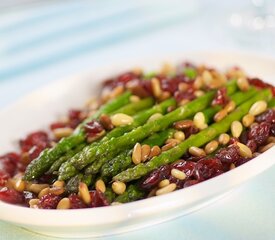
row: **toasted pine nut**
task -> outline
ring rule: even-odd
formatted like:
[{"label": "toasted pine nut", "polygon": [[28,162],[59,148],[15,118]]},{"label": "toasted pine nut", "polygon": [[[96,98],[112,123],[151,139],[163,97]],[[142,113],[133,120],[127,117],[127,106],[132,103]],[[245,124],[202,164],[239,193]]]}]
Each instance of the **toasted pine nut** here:
[{"label": "toasted pine nut", "polygon": [[48,194],[50,190],[50,188],[48,187],[43,189],[39,192],[38,197],[40,200],[43,196]]},{"label": "toasted pine nut", "polygon": [[246,77],[239,77],[237,80],[237,85],[241,91],[247,91],[249,88],[249,83]]},{"label": "toasted pine nut", "polygon": [[162,195],[165,194],[172,192],[176,189],[176,184],[174,183],[172,183],[164,187],[157,190],[156,192],[156,196]]},{"label": "toasted pine nut", "polygon": [[202,75],[202,79],[204,83],[205,83],[208,87],[213,80],[213,77],[211,73],[207,70],[203,71]]},{"label": "toasted pine nut", "polygon": [[194,156],[200,157],[201,156],[206,156],[206,154],[204,150],[195,146],[193,146],[189,148],[189,153]]},{"label": "toasted pine nut", "polygon": [[122,126],[129,125],[133,123],[133,117],[130,116],[126,114],[120,113],[118,113],[111,116],[111,121],[114,126]]},{"label": "toasted pine nut", "polygon": [[229,169],[231,170],[235,168],[236,168],[235,164],[233,163],[231,163]]},{"label": "toasted pine nut", "polygon": [[183,83],[179,83],[178,87],[179,91],[184,92],[187,90],[188,90],[189,86],[187,83],[181,82]]},{"label": "toasted pine nut", "polygon": [[103,125],[104,129],[109,130],[113,129],[114,127],[112,123],[111,119],[108,115],[104,114],[103,113],[100,117],[100,119],[99,119],[101,124]]},{"label": "toasted pine nut", "polygon": [[158,185],[159,188],[162,188],[169,185],[170,183],[171,182],[167,179],[163,179],[165,180],[160,181]]},{"label": "toasted pine nut", "polygon": [[147,160],[150,154],[151,149],[149,145],[145,144],[141,146],[141,161],[143,162]]},{"label": "toasted pine nut", "polygon": [[134,147],[132,155],[132,159],[133,163],[137,165],[138,164],[141,162],[141,147],[140,143],[136,143]]},{"label": "toasted pine nut", "polygon": [[108,97],[110,98],[108,99],[112,99],[117,97],[123,93],[124,89],[124,87],[122,86],[118,86],[114,88],[110,93]]},{"label": "toasted pine nut", "polygon": [[119,195],[123,194],[125,192],[126,188],[126,184],[122,182],[118,181],[116,181],[112,183],[112,188],[115,193]]},{"label": "toasted pine nut", "polygon": [[230,136],[228,134],[224,133],[220,134],[220,135],[218,140],[220,144],[225,145],[230,141]]},{"label": "toasted pine nut", "polygon": [[174,134],[174,138],[180,141],[183,141],[185,138],[185,136],[184,132],[180,131],[176,131]]},{"label": "toasted pine nut", "polygon": [[254,121],[255,119],[254,115],[250,114],[246,114],[242,119],[242,122],[245,127],[249,127]]},{"label": "toasted pine nut", "polygon": [[66,190],[62,187],[54,187],[52,188],[51,189],[50,187],[49,192],[55,195],[60,195],[64,193],[65,191]]},{"label": "toasted pine nut", "polygon": [[196,127],[201,130],[207,128],[208,125],[205,122],[205,117],[203,113],[201,112],[197,112],[194,117],[193,122]]},{"label": "toasted pine nut", "polygon": [[190,102],[190,100],[186,99],[181,100],[178,104],[179,106],[183,106]]},{"label": "toasted pine nut", "polygon": [[171,175],[176,178],[180,180],[184,180],[186,178],[186,174],[182,171],[179,170],[175,168],[174,167],[171,171]]},{"label": "toasted pine nut", "polygon": [[57,206],[57,209],[70,209],[71,205],[69,198],[64,198],[60,200]]},{"label": "toasted pine nut", "polygon": [[38,199],[31,199],[29,202],[30,209],[31,208],[38,208],[38,204],[40,200]]},{"label": "toasted pine nut", "polygon": [[47,184],[32,184],[27,188],[29,188],[28,190],[30,191],[38,194],[42,189],[49,187],[49,185]]},{"label": "toasted pine nut", "polygon": [[171,97],[171,93],[167,91],[163,91],[161,95],[158,99],[161,101],[163,101]]},{"label": "toasted pine nut", "polygon": [[79,185],[79,194],[81,198],[85,204],[90,204],[91,200],[91,198],[88,188],[86,184],[82,182],[80,182]]},{"label": "toasted pine nut", "polygon": [[152,78],[151,83],[153,94],[156,98],[159,98],[161,96],[162,92],[161,86],[159,80],[156,78]]},{"label": "toasted pine nut", "polygon": [[217,149],[219,144],[218,141],[214,140],[210,141],[205,147],[205,150],[206,154],[209,154],[213,152]]},{"label": "toasted pine nut", "polygon": [[150,159],[154,157],[159,155],[161,152],[161,150],[159,146],[153,146],[151,149],[149,157]]},{"label": "toasted pine nut", "polygon": [[162,146],[161,150],[164,151],[165,151],[169,150],[177,145],[175,142],[170,142],[168,143],[163,146]]},{"label": "toasted pine nut", "polygon": [[183,120],[176,122],[174,125],[174,127],[178,130],[180,130],[191,127],[192,125],[193,127],[193,121],[191,120]]},{"label": "toasted pine nut", "polygon": [[262,101],[258,101],[254,103],[251,107],[249,111],[249,113],[255,116],[256,116],[264,112],[265,110],[266,112],[267,107],[267,105],[266,101],[260,100]]},{"label": "toasted pine nut", "polygon": [[15,190],[19,192],[23,192],[25,189],[26,184],[25,183],[22,179],[18,179],[15,181],[14,188]]},{"label": "toasted pine nut", "polygon": [[100,179],[96,181],[95,186],[96,190],[101,191],[103,194],[106,190],[106,187],[104,181],[101,179]]},{"label": "toasted pine nut", "polygon": [[172,138],[168,138],[170,139],[167,139],[165,143],[167,143],[165,144],[171,143],[175,146],[179,144],[181,142],[179,140]]},{"label": "toasted pine nut", "polygon": [[221,110],[215,114],[214,119],[215,122],[217,122],[221,121],[224,117],[226,117],[228,113],[227,113],[226,109],[223,109]]},{"label": "toasted pine nut", "polygon": [[53,187],[64,187],[65,183],[66,182],[58,180],[53,183]]},{"label": "toasted pine nut", "polygon": [[152,197],[156,195],[157,188],[155,188],[151,190],[147,196],[147,198],[148,198]]},{"label": "toasted pine nut", "polygon": [[194,93],[194,94],[196,97],[200,97],[204,95],[206,93],[204,91],[200,90],[196,90]]},{"label": "toasted pine nut", "polygon": [[172,73],[176,71],[175,70],[174,66],[169,63],[165,62],[167,63],[163,63],[162,66],[161,70],[161,74],[167,75]]},{"label": "toasted pine nut", "polygon": [[53,130],[54,137],[58,139],[62,139],[61,138],[70,136],[73,132],[73,129],[69,127],[65,127],[63,128],[58,128]]},{"label": "toasted pine nut", "polygon": [[224,108],[227,112],[228,113],[232,112],[236,107],[236,106],[235,102],[231,100],[229,103],[228,102]]},{"label": "toasted pine nut", "polygon": [[251,158],[252,156],[252,152],[250,148],[243,144],[239,142],[236,143],[239,148],[239,152],[242,157],[246,157]]},{"label": "toasted pine nut", "polygon": [[130,98],[130,102],[135,103],[140,101],[140,97],[135,95],[132,95]]},{"label": "toasted pine nut", "polygon": [[201,76],[200,76],[196,77],[196,78],[193,85],[195,89],[201,89],[203,85],[203,80]]},{"label": "toasted pine nut", "polygon": [[151,122],[156,120],[164,116],[160,113],[156,113],[152,115],[151,115],[147,121],[147,122]]},{"label": "toasted pine nut", "polygon": [[272,147],[275,146],[275,143],[273,142],[272,142],[268,144],[259,148],[259,152],[262,153],[266,151]]},{"label": "toasted pine nut", "polygon": [[231,125],[231,130],[232,136],[237,138],[241,135],[243,128],[242,124],[240,123],[242,122],[237,121],[233,121]]},{"label": "toasted pine nut", "polygon": [[267,140],[267,143],[273,143],[271,142],[275,143],[275,137],[271,136],[269,136]]}]

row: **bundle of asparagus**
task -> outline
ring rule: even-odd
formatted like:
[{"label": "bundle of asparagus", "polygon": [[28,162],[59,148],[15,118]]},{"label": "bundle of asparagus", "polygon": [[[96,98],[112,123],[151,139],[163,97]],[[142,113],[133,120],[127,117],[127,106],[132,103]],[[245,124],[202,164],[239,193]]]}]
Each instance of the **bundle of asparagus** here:
[{"label": "bundle of asparagus", "polygon": [[33,198],[27,202],[30,207],[63,209],[72,208],[97,207],[112,204],[124,203],[166,193],[193,185],[226,172],[250,160],[274,145],[275,122],[274,99],[272,95],[273,87],[257,79],[248,79],[241,70],[235,69],[225,74],[200,66],[187,64],[176,69],[166,68],[159,74],[146,74],[134,72],[127,73],[105,82],[104,91],[108,91],[108,95],[101,96],[98,107],[67,136],[57,141],[53,146],[42,151],[38,157],[29,163],[24,173],[23,179],[14,177],[12,186],[6,189],[6,193],[14,189],[18,192],[28,191],[34,194]]}]

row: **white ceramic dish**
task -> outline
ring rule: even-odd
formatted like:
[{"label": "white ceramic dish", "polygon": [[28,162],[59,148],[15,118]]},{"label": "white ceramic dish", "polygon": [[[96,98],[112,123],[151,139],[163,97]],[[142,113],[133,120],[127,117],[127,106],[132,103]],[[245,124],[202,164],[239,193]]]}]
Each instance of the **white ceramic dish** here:
[{"label": "white ceramic dish", "polygon": [[[63,211],[30,209],[7,204],[0,202],[0,219],[42,234],[68,238],[75,237],[85,237],[109,235],[129,231],[159,223],[191,212],[204,206],[221,197],[241,184],[261,173],[272,166],[275,162],[275,158],[271,157],[275,154],[275,147],[265,153],[238,168],[212,179],[194,186],[165,195],[122,205],[101,208]],[[237,65],[245,69],[249,74],[261,77],[267,81],[275,83],[275,60],[248,54],[234,53],[197,53],[179,54],[161,57],[145,61],[141,59],[134,62],[129,62],[109,68],[102,68],[94,72],[90,72],[54,83],[35,92],[0,112],[1,123],[0,127],[1,137],[0,142],[1,154],[14,149],[13,141],[33,130],[46,126],[55,119],[58,114],[62,114],[68,109],[74,106],[79,106],[90,96],[95,94],[100,81],[121,71],[137,66],[150,70],[156,69],[165,61],[177,63],[184,60],[188,60],[199,63],[203,63],[220,68]]]}]

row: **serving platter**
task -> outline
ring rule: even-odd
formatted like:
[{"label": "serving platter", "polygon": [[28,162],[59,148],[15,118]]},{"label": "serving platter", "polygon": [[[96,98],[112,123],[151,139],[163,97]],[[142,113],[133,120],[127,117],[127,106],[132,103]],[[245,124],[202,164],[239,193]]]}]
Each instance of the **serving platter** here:
[{"label": "serving platter", "polygon": [[[251,161],[231,171],[196,185],[161,196],[122,205],[99,208],[61,211],[24,208],[0,202],[0,219],[41,234],[68,238],[79,237],[92,237],[116,234],[160,223],[189,213],[203,207],[220,198],[248,180],[255,177],[275,164],[275,159],[271,157],[275,154],[274,147]],[[246,53],[206,52],[199,53],[179,53],[149,58],[145,56],[139,59],[128,61],[79,74],[79,75],[59,80],[32,93],[7,108],[0,111],[1,126],[0,124],[1,137],[0,142],[1,150],[0,154],[13,150],[15,141],[29,132],[38,129],[44,128],[69,108],[81,106],[90,96],[96,96],[101,81],[116,74],[136,67],[140,67],[146,70],[151,71],[159,68],[164,61],[174,64],[187,60],[192,62],[209,65],[221,69],[233,66],[240,66],[251,76],[257,76],[271,83],[275,84],[275,59]]]}]

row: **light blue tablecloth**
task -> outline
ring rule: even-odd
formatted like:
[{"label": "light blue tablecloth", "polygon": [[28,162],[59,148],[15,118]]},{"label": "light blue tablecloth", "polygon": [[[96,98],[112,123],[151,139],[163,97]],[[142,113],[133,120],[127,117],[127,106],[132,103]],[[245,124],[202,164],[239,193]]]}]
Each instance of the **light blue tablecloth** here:
[{"label": "light blue tablecloth", "polygon": [[[229,26],[228,21],[231,14],[242,9],[250,1],[231,1],[227,3],[213,0],[201,1],[182,1],[178,0],[164,1],[147,1],[103,0],[83,1],[47,1],[29,4],[23,6],[3,8],[0,12],[0,108],[7,106],[26,94],[35,89],[59,78],[103,65],[111,64],[120,60],[138,58],[145,55],[154,55],[178,51],[221,50],[249,50],[275,56],[275,48],[253,34],[250,40],[241,34],[239,29],[235,29]],[[274,204],[275,200],[275,168],[273,167],[252,181],[242,186],[223,199],[199,211],[172,221],[141,230],[104,239],[182,239],[274,239],[275,233],[275,226],[274,222],[275,210]],[[0,240],[35,239],[53,239],[37,235],[0,221]]]}]

